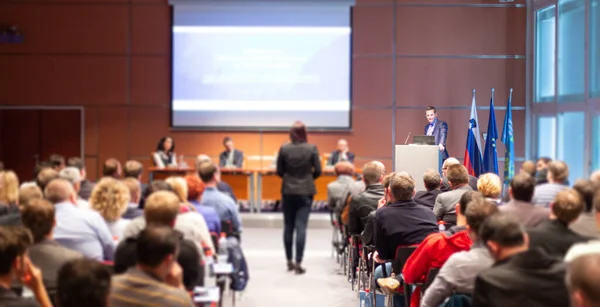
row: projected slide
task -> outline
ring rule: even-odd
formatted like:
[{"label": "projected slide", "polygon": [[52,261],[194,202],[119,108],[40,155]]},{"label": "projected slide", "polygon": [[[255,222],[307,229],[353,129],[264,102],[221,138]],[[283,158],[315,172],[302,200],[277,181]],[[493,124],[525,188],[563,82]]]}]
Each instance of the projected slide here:
[{"label": "projected slide", "polygon": [[173,81],[172,122],[174,127],[265,128],[288,127],[296,120],[303,120],[309,127],[322,128],[350,128],[350,27],[315,27],[175,26],[173,30]]}]

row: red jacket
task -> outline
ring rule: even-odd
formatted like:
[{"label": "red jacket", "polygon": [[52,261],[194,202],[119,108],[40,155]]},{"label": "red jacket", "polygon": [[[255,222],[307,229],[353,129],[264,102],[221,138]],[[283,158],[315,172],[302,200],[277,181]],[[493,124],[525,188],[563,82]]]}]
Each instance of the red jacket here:
[{"label": "red jacket", "polygon": [[[465,227],[453,227],[445,232],[436,233],[428,235],[409,258],[405,264],[402,272],[404,281],[409,284],[420,283],[425,283],[429,270],[433,268],[440,268],[452,254],[461,251],[469,250],[472,243],[467,231]],[[418,307],[420,300],[420,287],[417,287],[413,293],[411,300],[411,307]]]}]

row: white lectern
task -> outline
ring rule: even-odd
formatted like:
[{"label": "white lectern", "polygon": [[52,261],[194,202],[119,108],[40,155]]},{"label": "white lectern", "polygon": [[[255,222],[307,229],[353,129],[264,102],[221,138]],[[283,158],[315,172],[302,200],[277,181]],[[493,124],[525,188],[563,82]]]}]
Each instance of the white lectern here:
[{"label": "white lectern", "polygon": [[395,151],[394,164],[396,172],[405,171],[413,177],[415,181],[415,191],[425,190],[423,179],[424,172],[429,169],[440,171],[443,160],[442,157],[442,153],[437,145],[421,145],[412,144],[408,145],[395,145]]}]

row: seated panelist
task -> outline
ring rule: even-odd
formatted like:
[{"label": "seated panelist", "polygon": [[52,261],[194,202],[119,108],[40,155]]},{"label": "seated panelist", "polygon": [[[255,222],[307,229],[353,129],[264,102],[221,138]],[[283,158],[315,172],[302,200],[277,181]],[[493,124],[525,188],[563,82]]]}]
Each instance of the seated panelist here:
[{"label": "seated panelist", "polygon": [[223,168],[242,168],[244,157],[243,152],[238,150],[234,148],[234,144],[231,137],[225,137],[223,140],[223,144],[225,149],[219,156],[219,166]]},{"label": "seated panelist", "polygon": [[173,139],[170,137],[164,137],[160,139],[160,140],[157,146],[157,150],[153,155],[153,159],[156,166],[161,168],[168,167],[176,167],[177,165],[176,155],[174,151],[175,145]]},{"label": "seated panelist", "polygon": [[346,161],[352,163],[354,163],[354,159],[355,157],[354,153],[350,152],[348,146],[347,141],[344,139],[340,139],[338,142],[336,150],[332,152],[328,160],[327,165],[327,166],[332,167],[338,163],[339,162]]}]

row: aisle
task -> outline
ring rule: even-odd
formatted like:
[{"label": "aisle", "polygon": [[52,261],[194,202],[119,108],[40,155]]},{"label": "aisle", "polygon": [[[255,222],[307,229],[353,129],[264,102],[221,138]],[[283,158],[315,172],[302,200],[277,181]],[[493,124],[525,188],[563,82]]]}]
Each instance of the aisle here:
[{"label": "aisle", "polygon": [[[350,285],[341,274],[339,268],[334,259],[330,258],[331,252],[330,243],[331,231],[327,229],[309,229],[304,264],[307,270],[305,275],[297,276],[286,271],[286,266],[282,243],[282,230],[275,228],[244,228],[243,245],[250,268],[251,280],[247,289],[238,300],[237,306],[242,307],[351,307],[358,306],[358,301],[355,294],[350,290]],[[230,300],[230,296],[226,295],[226,300]]]}]

